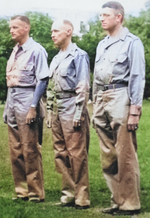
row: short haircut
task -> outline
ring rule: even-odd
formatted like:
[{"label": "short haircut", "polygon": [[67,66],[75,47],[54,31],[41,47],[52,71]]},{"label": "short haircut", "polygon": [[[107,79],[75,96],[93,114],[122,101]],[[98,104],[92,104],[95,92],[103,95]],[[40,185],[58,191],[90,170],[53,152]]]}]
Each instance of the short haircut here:
[{"label": "short haircut", "polygon": [[11,21],[12,20],[18,19],[24,22],[26,22],[30,27],[30,21],[28,17],[26,16],[21,15],[18,15],[11,17]]},{"label": "short haircut", "polygon": [[106,3],[102,6],[102,8],[106,8],[106,7],[114,9],[119,12],[122,16],[122,18],[121,22],[123,22],[124,18],[124,9],[122,5],[118,2],[114,1],[110,1]]},{"label": "short haircut", "polygon": [[72,28],[72,32],[74,29],[74,27],[72,23],[68,20],[63,20],[63,23],[71,26]]}]

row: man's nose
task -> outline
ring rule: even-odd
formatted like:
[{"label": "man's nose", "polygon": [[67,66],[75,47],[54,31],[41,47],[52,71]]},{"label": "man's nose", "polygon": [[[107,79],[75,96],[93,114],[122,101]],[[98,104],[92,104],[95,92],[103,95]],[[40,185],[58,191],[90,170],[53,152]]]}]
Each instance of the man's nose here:
[{"label": "man's nose", "polygon": [[55,34],[54,33],[53,31],[51,34],[52,39],[53,38]]},{"label": "man's nose", "polygon": [[100,21],[104,20],[104,17],[102,13],[100,16],[99,14],[99,19]]}]

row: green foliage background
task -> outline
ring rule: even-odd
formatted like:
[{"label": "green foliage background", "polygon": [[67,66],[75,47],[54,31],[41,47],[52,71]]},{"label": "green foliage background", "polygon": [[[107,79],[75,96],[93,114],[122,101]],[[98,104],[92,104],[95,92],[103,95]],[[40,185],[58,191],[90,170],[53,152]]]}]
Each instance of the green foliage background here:
[{"label": "green foliage background", "polygon": [[[146,11],[141,11],[139,17],[127,16],[123,25],[127,26],[130,31],[131,32],[139,37],[143,43],[145,51],[146,69],[146,84],[144,96],[146,98],[150,97],[150,6],[148,6]],[[48,65],[54,56],[59,50],[55,47],[51,38],[51,26],[53,21],[47,13],[46,15],[38,12],[26,12],[25,15],[28,16],[31,22],[31,27],[30,36],[32,36],[34,40],[40,43],[45,48],[48,53]],[[0,101],[4,102],[6,98],[7,89],[6,84],[6,64],[8,59],[15,44],[15,42],[11,40],[11,36],[9,33],[9,18],[0,18]],[[89,21],[90,29],[87,33],[84,28],[81,28],[82,37],[73,36],[73,42],[76,42],[78,46],[84,50],[89,54],[91,69],[91,75],[94,69],[94,64],[96,49],[98,42],[104,38],[106,33],[104,32],[98,19],[96,16],[95,21]],[[93,78],[92,74],[90,78]],[[92,86],[92,80],[91,83]]]}]

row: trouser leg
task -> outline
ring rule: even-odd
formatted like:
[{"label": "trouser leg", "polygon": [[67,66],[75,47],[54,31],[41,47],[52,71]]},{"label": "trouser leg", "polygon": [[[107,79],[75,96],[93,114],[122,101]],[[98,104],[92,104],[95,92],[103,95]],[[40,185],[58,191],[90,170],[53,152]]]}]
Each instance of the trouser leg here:
[{"label": "trouser leg", "polygon": [[[95,127],[97,132],[100,139],[102,169],[108,185],[112,193],[114,203],[118,205],[119,209],[126,210],[131,210],[140,209],[140,192],[139,169],[137,155],[136,151],[137,147],[136,138],[135,132],[128,132],[127,127],[127,122],[129,109],[129,105],[126,94],[121,91],[120,94],[116,92],[108,95],[106,94],[101,95],[97,100],[97,107],[95,117]],[[119,98],[118,94],[123,96],[125,98]],[[110,103],[107,99],[111,99]],[[117,100],[120,99],[120,102]]]},{"label": "trouser leg", "polygon": [[[15,184],[15,188],[17,195],[23,194],[24,187],[23,187],[25,183],[27,184],[28,196],[30,197],[35,196],[41,198],[39,199],[44,199],[45,197],[43,179],[42,158],[41,156],[40,147],[38,143],[38,127],[36,122],[31,125],[29,125],[25,124],[25,119],[26,115],[20,114],[16,114],[17,120],[18,128],[15,129],[9,126],[9,132],[11,132],[11,134],[9,138],[10,142],[9,141],[12,164],[13,173],[14,177]],[[13,140],[15,139],[16,143]]]},{"label": "trouser leg", "polygon": [[55,159],[56,170],[60,173],[62,174],[62,193],[61,202],[63,203],[67,203],[74,202],[74,182],[72,173],[72,169],[70,163],[69,156],[68,152],[66,148],[64,136],[62,130],[61,123],[58,115],[57,114],[53,114],[53,122],[52,126],[53,138],[54,145]]},{"label": "trouser leg", "polygon": [[11,162],[12,166],[12,170],[15,186],[15,190],[18,197],[27,197],[28,195],[28,189],[26,179],[26,175],[25,168],[24,159],[22,151],[21,144],[19,138],[18,130],[16,126],[16,128],[13,128],[9,126],[8,127],[9,142],[10,154]]},{"label": "trouser leg", "polygon": [[[89,198],[89,189],[88,166],[88,159],[87,154],[89,138],[89,133],[87,130],[88,126],[87,126],[83,123],[80,129],[76,130],[73,127],[73,117],[61,116],[58,125],[58,118],[57,121],[57,125],[54,121],[53,124],[53,129],[54,137],[53,135],[54,140],[55,158],[56,165],[58,170],[62,173],[63,177],[63,184],[62,193],[68,197],[73,195],[72,194],[74,193],[75,201],[75,203],[82,206],[91,204],[90,203]],[[55,134],[57,133],[59,128],[59,134]]]},{"label": "trouser leg", "polygon": [[108,143],[107,144],[107,148],[104,142],[104,138],[108,142],[110,138],[103,137],[103,130],[102,133],[100,129],[98,132],[101,139],[102,136],[103,140],[100,139],[101,154],[101,158],[103,173],[108,185],[112,193],[114,203],[118,205],[120,209],[125,210],[132,210],[139,209],[140,207],[140,185],[139,176],[140,176],[137,156],[134,142],[136,142],[135,135],[132,133],[127,132],[126,128],[126,124],[125,126],[121,126],[118,130],[118,132],[123,133],[119,136],[117,136],[117,140],[116,144],[115,149],[110,146],[108,148]]}]

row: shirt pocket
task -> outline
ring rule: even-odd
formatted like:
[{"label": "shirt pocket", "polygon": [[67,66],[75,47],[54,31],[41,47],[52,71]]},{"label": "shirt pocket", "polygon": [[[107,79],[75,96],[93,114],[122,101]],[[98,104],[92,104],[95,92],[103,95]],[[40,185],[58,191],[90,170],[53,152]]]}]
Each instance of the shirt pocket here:
[{"label": "shirt pocket", "polygon": [[123,54],[122,54],[118,55],[118,57],[116,59],[117,64],[118,63],[122,63],[126,61],[127,59],[127,55]]},{"label": "shirt pocket", "polygon": [[125,54],[121,54],[117,56],[114,64],[113,74],[114,74],[118,75],[122,77],[121,75],[125,75],[127,73],[128,69],[128,56]]},{"label": "shirt pocket", "polygon": [[6,71],[6,72],[10,72],[12,69],[12,65],[11,64],[7,64]]},{"label": "shirt pocket", "polygon": [[35,76],[33,70],[34,70],[34,66],[33,64],[29,64],[27,65],[23,65],[19,66],[20,75],[19,82],[28,84],[32,84],[34,82]]},{"label": "shirt pocket", "polygon": [[60,71],[60,75],[63,77],[67,77],[67,69],[63,69]]},{"label": "shirt pocket", "polygon": [[69,68],[65,69],[61,69],[60,74],[60,84],[61,88],[65,91],[65,90],[68,91],[66,90],[71,90],[75,88],[75,77],[74,79],[75,75],[75,70],[72,69],[72,70]]},{"label": "shirt pocket", "polygon": [[112,55],[108,57],[108,59],[110,63],[116,63],[117,62],[117,58]]},{"label": "shirt pocket", "polygon": [[101,58],[101,55],[99,54],[97,54],[95,59],[95,63],[99,62]]}]

